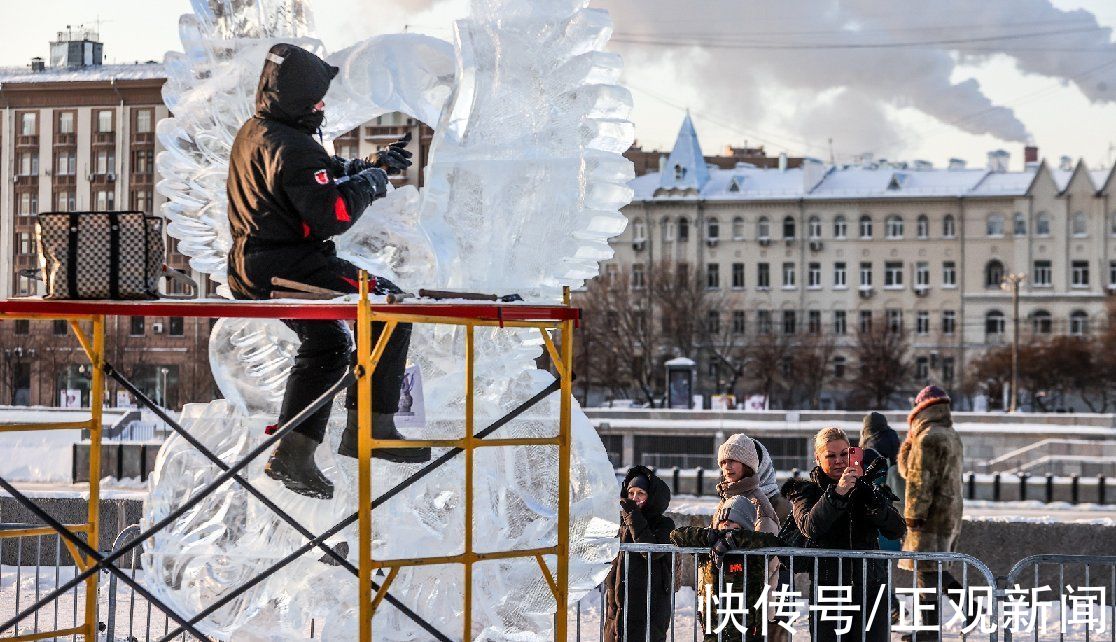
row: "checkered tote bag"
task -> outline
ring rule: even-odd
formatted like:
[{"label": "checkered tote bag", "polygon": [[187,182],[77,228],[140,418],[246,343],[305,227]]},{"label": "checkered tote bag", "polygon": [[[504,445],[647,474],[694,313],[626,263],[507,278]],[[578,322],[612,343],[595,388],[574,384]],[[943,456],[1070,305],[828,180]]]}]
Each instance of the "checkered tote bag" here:
[{"label": "checkered tote bag", "polygon": [[162,219],[137,211],[47,212],[39,215],[37,229],[41,268],[48,299],[159,299],[158,281],[166,275],[164,246],[162,236]]}]

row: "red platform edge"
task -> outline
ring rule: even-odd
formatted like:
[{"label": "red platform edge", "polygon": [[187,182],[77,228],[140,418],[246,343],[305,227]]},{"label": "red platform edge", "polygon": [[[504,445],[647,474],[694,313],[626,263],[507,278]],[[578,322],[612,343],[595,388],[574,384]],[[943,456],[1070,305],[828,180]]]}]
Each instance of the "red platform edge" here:
[{"label": "red platform edge", "polygon": [[[256,318],[318,320],[356,320],[357,303],[308,303],[300,301],[231,301],[227,302],[178,300],[133,301],[17,299],[0,300],[0,319],[5,315],[52,315],[69,316],[92,315],[123,316],[154,316]],[[374,312],[502,322],[556,322],[580,320],[580,309],[566,306],[550,306],[471,303],[411,303],[390,304],[384,303],[371,305]]]}]

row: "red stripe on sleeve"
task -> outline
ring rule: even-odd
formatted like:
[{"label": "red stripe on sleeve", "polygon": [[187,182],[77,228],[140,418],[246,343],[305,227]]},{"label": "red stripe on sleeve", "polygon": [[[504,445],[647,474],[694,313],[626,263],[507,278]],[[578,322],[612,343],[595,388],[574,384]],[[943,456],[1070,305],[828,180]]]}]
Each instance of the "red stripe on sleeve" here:
[{"label": "red stripe on sleeve", "polygon": [[351,220],[348,210],[343,198],[339,195],[336,199],[334,205],[334,214],[337,221],[342,222],[350,222]]}]

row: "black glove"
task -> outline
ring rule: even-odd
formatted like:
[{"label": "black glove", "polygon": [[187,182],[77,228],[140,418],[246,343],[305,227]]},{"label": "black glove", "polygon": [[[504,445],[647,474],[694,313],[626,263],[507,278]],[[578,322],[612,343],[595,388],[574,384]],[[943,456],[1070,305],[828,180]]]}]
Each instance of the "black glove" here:
[{"label": "black glove", "polygon": [[874,523],[879,523],[883,521],[891,507],[891,500],[888,493],[877,487],[873,491],[866,501],[865,506],[864,513],[867,518]]},{"label": "black glove", "polygon": [[370,284],[370,294],[377,295],[398,294],[403,292],[402,289],[391,281],[383,277],[376,276]]},{"label": "black glove", "polygon": [[620,505],[623,519],[630,519],[633,513],[639,512],[639,506],[635,501],[628,498],[620,498]]},{"label": "black glove", "polygon": [[405,148],[412,138],[409,132],[386,149],[377,152],[374,157],[370,157],[370,165],[381,169],[390,175],[397,175],[412,165],[412,153]]},{"label": "black glove", "polygon": [[359,172],[351,177],[351,181],[356,185],[363,187],[371,194],[373,199],[380,198],[386,196],[388,183],[387,174],[382,170],[378,168],[370,167]]},{"label": "black glove", "polygon": [[331,172],[335,177],[348,176],[353,176],[368,168],[373,167],[372,163],[363,159],[346,159],[336,155],[331,157],[331,164],[330,168]]}]

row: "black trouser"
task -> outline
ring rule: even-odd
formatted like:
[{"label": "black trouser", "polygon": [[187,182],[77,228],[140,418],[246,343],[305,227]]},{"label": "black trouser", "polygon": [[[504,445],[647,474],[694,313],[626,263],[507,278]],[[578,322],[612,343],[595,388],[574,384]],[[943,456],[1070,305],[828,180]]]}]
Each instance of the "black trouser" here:
[{"label": "black trouser", "polygon": [[[352,348],[350,334],[343,321],[283,320],[297,334],[301,343],[288,379],[279,419],[281,425],[303,410],[341,378],[347,369],[355,365],[356,354]],[[391,414],[397,412],[412,328],[410,324],[401,323],[396,326],[372,375],[372,412]],[[324,439],[332,404],[326,404],[298,426],[294,430],[320,443]],[[357,394],[355,385],[346,390],[345,408],[356,408]],[[372,344],[374,348],[384,328],[384,322],[372,322]]]}]

